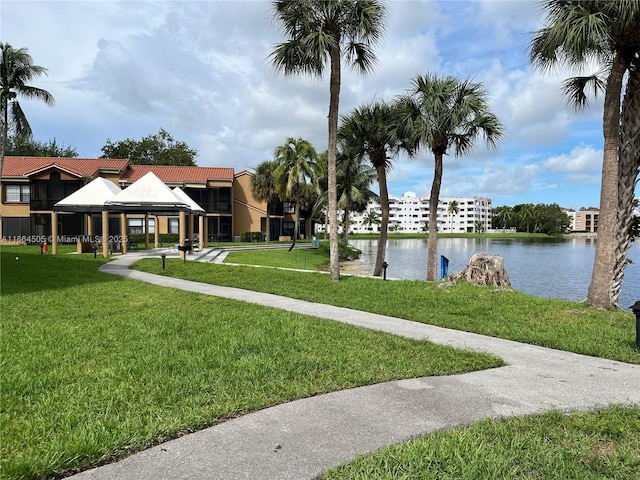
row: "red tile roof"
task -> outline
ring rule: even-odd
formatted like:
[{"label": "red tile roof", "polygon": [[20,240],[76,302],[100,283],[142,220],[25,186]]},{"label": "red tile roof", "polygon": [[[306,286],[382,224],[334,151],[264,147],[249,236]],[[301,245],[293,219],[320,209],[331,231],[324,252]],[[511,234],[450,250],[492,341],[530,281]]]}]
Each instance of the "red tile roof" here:
[{"label": "red tile roof", "polygon": [[122,171],[126,169],[129,164],[128,159],[96,159],[78,158],[44,157],[8,156],[4,159],[2,172],[2,176],[18,177],[23,176],[55,166],[68,172],[84,177],[95,177],[101,169],[113,169]]},{"label": "red tile roof", "polygon": [[97,159],[77,158],[6,156],[4,161],[2,175],[4,177],[22,177],[55,166],[70,173],[85,177],[96,177],[101,169],[115,169],[121,172],[120,180],[124,183],[132,183],[151,171],[159,178],[166,183],[205,183],[210,180],[218,180],[233,181],[234,175],[234,168],[228,168],[187,166],[169,166],[131,165],[127,159]]},{"label": "red tile roof", "polygon": [[234,177],[234,172],[233,168],[206,167],[188,166],[163,166],[141,165],[131,165],[131,169],[122,176],[121,181],[128,183],[136,181],[147,173],[151,171],[161,180],[166,183],[183,183],[181,182],[205,183],[209,180],[223,180],[232,181]]}]

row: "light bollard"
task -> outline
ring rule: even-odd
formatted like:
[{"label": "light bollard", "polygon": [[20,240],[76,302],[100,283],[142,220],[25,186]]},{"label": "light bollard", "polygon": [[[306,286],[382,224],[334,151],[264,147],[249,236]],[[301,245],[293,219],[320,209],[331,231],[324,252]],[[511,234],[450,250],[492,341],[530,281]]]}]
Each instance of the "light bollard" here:
[{"label": "light bollard", "polygon": [[383,280],[386,280],[387,269],[389,265],[385,260],[382,264],[383,272]]},{"label": "light bollard", "polygon": [[636,348],[639,352],[640,350],[640,300],[637,300],[634,305],[630,307],[632,311],[636,317]]}]

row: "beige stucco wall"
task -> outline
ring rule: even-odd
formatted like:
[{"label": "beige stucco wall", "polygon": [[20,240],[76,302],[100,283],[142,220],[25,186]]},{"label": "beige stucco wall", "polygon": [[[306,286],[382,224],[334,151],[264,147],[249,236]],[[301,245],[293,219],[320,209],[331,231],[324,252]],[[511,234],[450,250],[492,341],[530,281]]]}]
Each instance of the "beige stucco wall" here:
[{"label": "beige stucco wall", "polygon": [[236,175],[234,179],[233,190],[233,235],[237,236],[245,232],[257,232],[261,231],[261,219],[266,217],[266,202],[258,202],[253,196],[251,192],[251,179],[253,175],[249,172],[244,171]]}]

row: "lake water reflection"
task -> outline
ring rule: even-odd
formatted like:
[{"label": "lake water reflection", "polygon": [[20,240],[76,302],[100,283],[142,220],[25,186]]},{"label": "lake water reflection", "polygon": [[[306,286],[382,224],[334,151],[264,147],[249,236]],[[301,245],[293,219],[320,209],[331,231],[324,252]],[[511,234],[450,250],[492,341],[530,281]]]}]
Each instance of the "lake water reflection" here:
[{"label": "lake water reflection", "polygon": [[[447,238],[438,240],[438,255],[443,255],[449,259],[449,274],[464,269],[471,256],[476,253],[484,253],[501,256],[514,289],[536,296],[581,301],[586,297],[591,276],[595,254],[595,240],[587,238],[526,240],[522,239]],[[388,278],[422,279],[426,278],[427,239],[392,239],[387,241],[386,260],[389,265],[387,272]],[[634,262],[626,268],[619,304],[624,310],[640,298],[640,242],[636,241],[629,250],[628,257]],[[356,270],[371,274],[374,266],[378,240],[351,240],[351,244],[362,251],[361,258],[352,263]]]}]

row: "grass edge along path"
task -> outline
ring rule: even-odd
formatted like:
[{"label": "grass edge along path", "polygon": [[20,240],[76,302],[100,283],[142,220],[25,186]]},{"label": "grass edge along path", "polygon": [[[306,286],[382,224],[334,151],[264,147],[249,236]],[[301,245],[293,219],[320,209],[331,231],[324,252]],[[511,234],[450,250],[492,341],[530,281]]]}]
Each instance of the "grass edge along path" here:
[{"label": "grass edge along path", "polygon": [[396,379],[466,372],[503,365],[495,356],[454,349],[256,305],[160,287],[95,271],[105,260],[88,255],[40,255],[38,248],[1,246],[1,266],[0,406],[0,478],[27,479],[58,477],[117,459],[167,440],[270,405],[327,392]]},{"label": "grass edge along path", "polygon": [[[343,276],[339,282],[332,282],[327,274],[247,266],[223,265],[167,259],[165,271],[158,259],[143,259],[130,267],[146,272],[224,286],[234,287],[349,308],[460,330],[588,355],[631,363],[640,364],[640,353],[635,348],[635,317],[630,312],[597,309],[582,303],[536,297],[522,293],[462,283],[452,286],[417,280],[384,281],[379,278]],[[265,252],[254,252],[263,256]]]},{"label": "grass edge along path", "polygon": [[567,413],[557,411],[514,418],[485,419],[463,428],[430,433],[406,443],[390,446],[372,454],[361,456],[326,473],[322,480],[372,479],[385,480],[431,478],[452,480],[546,478],[577,480],[593,480],[605,478],[640,479],[640,406],[617,406],[586,412],[574,411]]}]

